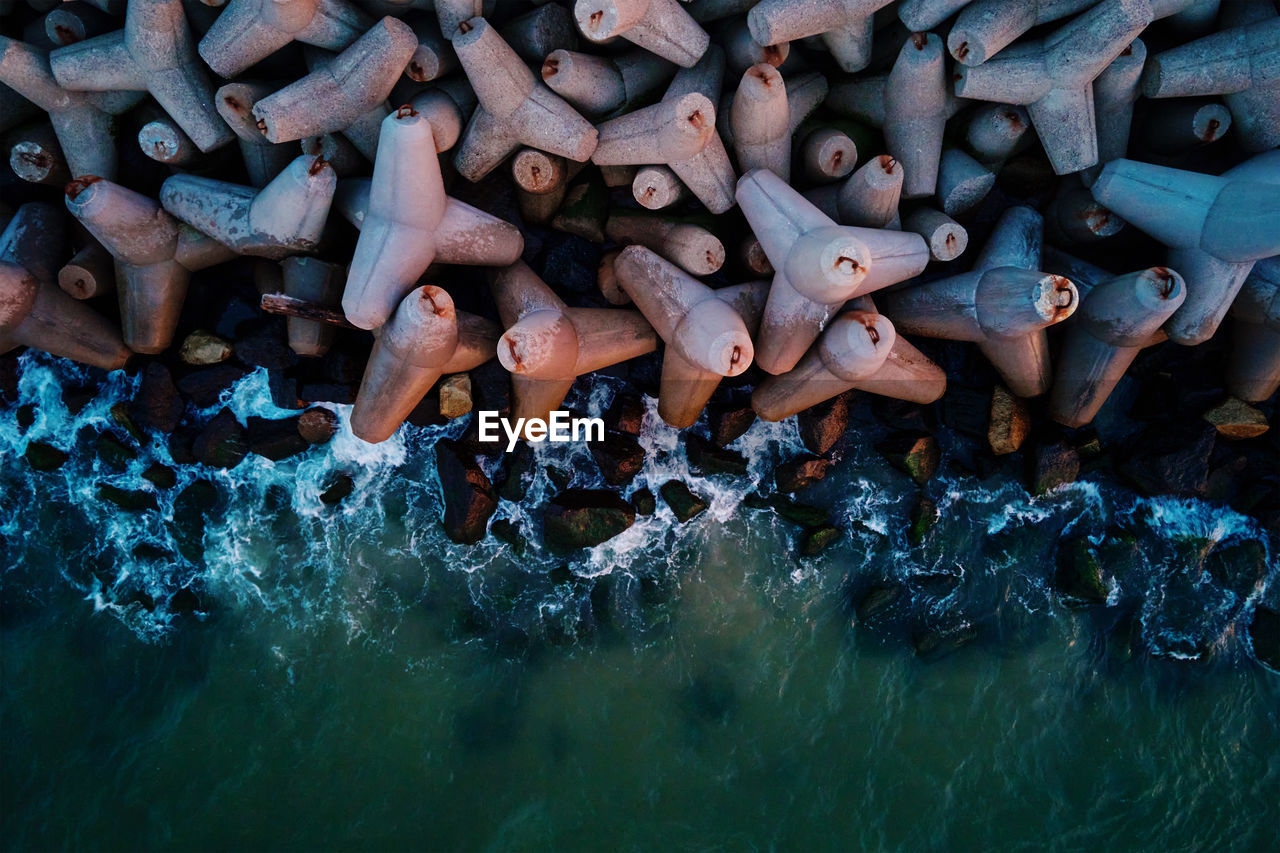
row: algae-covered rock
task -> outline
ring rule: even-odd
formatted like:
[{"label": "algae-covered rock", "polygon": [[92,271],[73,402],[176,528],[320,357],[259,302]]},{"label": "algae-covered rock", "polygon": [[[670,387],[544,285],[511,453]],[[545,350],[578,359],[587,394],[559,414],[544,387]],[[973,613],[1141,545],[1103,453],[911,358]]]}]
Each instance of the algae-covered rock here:
[{"label": "algae-covered rock", "polygon": [[786,493],[797,491],[821,480],[828,472],[832,464],[830,460],[816,455],[807,454],[783,463],[775,470],[775,486],[778,491]]},{"label": "algae-covered rock", "polygon": [[841,538],[840,530],[831,524],[823,524],[806,532],[800,546],[799,552],[801,556],[806,557],[817,556]]},{"label": "algae-covered rock", "polygon": [[1054,585],[1068,606],[1079,607],[1106,603],[1110,592],[1110,584],[1097,550],[1086,537],[1078,536],[1060,542],[1055,559]]},{"label": "algae-covered rock", "polygon": [[702,476],[709,476],[719,474],[727,474],[735,476],[745,476],[748,472],[748,461],[742,454],[716,445],[706,439],[696,435],[689,435],[686,439],[686,450],[691,470]]},{"label": "algae-covered rock", "polygon": [[34,441],[29,443],[25,451],[24,455],[29,465],[36,471],[47,472],[56,470],[64,464],[69,457],[67,453],[47,443]]},{"label": "algae-covered rock", "polygon": [[641,516],[652,516],[656,510],[656,500],[651,490],[647,488],[641,488],[632,494],[631,502],[637,514]]},{"label": "algae-covered rock", "polygon": [[923,484],[933,477],[937,470],[941,457],[941,452],[937,441],[933,436],[907,433],[894,436],[877,445],[877,449],[892,466],[908,474],[916,484]]},{"label": "algae-covered rock", "polygon": [[566,489],[554,497],[544,509],[545,536],[547,544],[554,548],[565,550],[595,546],[616,536],[631,526],[635,519],[635,509],[614,491],[599,489]]},{"label": "algae-covered rock", "polygon": [[692,492],[688,486],[682,481],[673,479],[666,482],[660,489],[663,499],[672,510],[679,522],[684,523],[695,517],[708,509],[709,505],[704,499]]}]

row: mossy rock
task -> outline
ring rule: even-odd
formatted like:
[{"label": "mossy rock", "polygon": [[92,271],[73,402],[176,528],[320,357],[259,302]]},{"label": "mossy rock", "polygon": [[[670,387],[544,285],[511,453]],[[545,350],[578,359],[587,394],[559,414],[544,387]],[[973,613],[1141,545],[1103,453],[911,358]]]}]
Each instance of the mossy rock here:
[{"label": "mossy rock", "polygon": [[930,532],[940,519],[940,513],[935,500],[922,496],[913,510],[908,531],[908,540],[914,545],[922,544]]},{"label": "mossy rock", "polygon": [[632,494],[631,502],[637,514],[641,516],[652,516],[656,510],[656,500],[654,495],[650,489],[646,488],[641,488]]},{"label": "mossy rock", "polygon": [[1056,553],[1055,563],[1054,585],[1061,595],[1063,600],[1069,607],[1080,608],[1098,604],[1105,604],[1109,596],[1110,586],[1103,564],[1096,549],[1086,537],[1073,537],[1060,543]]},{"label": "mossy rock", "polygon": [[808,530],[805,535],[800,547],[800,555],[804,557],[812,557],[820,554],[842,537],[838,528],[830,524],[825,524],[818,527]]},{"label": "mossy rock", "polygon": [[915,631],[912,636],[912,645],[916,655],[927,662],[934,662],[954,653],[977,639],[980,633],[978,626],[965,620],[941,626],[928,626]]},{"label": "mossy rock", "polygon": [[159,489],[168,489],[174,487],[177,482],[176,472],[169,466],[156,462],[143,471],[142,476]]},{"label": "mossy rock", "polygon": [[830,517],[827,511],[818,507],[781,497],[774,497],[768,505],[784,519],[806,528],[817,528],[830,524]]},{"label": "mossy rock", "polygon": [[489,530],[496,539],[511,546],[514,553],[518,556],[523,556],[527,546],[527,541],[520,531],[520,526],[508,519],[496,519],[490,525]]},{"label": "mossy rock", "polygon": [[855,617],[858,622],[867,622],[885,614],[896,604],[903,595],[904,589],[900,584],[888,582],[874,585],[865,591],[855,603]]},{"label": "mossy rock", "polygon": [[56,470],[64,464],[69,457],[67,453],[53,446],[43,442],[29,442],[24,455],[30,466],[36,471],[47,472]]},{"label": "mossy rock", "polygon": [[685,523],[708,509],[709,505],[704,499],[697,495],[682,481],[673,479],[666,482],[660,489],[663,499],[672,510],[679,522]]},{"label": "mossy rock", "polygon": [[635,522],[635,509],[613,491],[599,489],[566,489],[550,501],[544,509],[545,536],[547,544],[556,549],[570,550],[598,545],[620,534]]}]

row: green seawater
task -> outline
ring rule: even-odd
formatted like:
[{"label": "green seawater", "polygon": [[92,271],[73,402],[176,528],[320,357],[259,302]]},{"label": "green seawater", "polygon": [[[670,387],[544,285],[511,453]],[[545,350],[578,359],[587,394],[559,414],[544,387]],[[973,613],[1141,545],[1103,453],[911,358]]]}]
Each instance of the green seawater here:
[{"label": "green seawater", "polygon": [[[1280,677],[1254,661],[1244,631],[1252,606],[1275,598],[1277,542],[1231,510],[1191,501],[1142,499],[1087,483],[1034,499],[1015,484],[946,477],[929,486],[943,517],[922,546],[905,539],[916,488],[868,449],[855,448],[806,499],[829,510],[843,538],[818,558],[797,559],[798,528],[740,502],[772,465],[797,449],[790,429],[757,427],[738,446],[754,458],[749,481],[690,477],[674,435],[653,431],[644,483],[681,475],[713,502],[711,511],[682,526],[664,508],[606,547],[564,558],[491,542],[469,549],[443,540],[431,449],[434,433],[411,434],[371,453],[344,433],[327,449],[281,465],[251,458],[228,474],[208,474],[222,498],[205,516],[181,512],[163,495],[158,510],[128,514],[93,498],[94,480],[136,485],[146,457],[117,472],[78,456],[56,473],[34,475],[20,458],[26,442],[38,438],[74,448],[77,429],[104,422],[118,386],[76,416],[58,407],[59,365],[31,362],[21,392],[40,414],[26,433],[0,412],[0,619],[0,821],[5,849],[852,850],[1273,850],[1280,846]],[[1056,539],[1069,533],[1103,537],[1120,522],[1137,537],[1133,559],[1116,574],[1113,601],[1082,610],[1068,608],[1050,583]],[[1223,580],[1195,562],[1207,542],[1261,542],[1267,558],[1261,574]],[[914,631],[958,623],[973,626],[976,639],[935,661],[913,653]],[[888,580],[915,590],[876,620],[859,620],[852,603],[870,585]],[[356,490],[340,508],[322,508],[316,497],[330,472],[356,471]],[[233,410],[270,413],[261,376],[238,388]],[[498,513],[530,526],[548,486],[539,479],[524,506],[504,503]],[[170,613],[164,596],[194,583],[201,593],[199,613]],[[557,461],[586,472],[581,449]]]}]

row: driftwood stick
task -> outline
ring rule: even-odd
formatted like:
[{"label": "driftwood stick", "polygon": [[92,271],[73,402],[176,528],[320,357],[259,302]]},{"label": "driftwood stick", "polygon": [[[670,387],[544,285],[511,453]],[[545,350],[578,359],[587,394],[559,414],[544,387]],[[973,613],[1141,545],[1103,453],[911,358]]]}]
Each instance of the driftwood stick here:
[{"label": "driftwood stick", "polygon": [[348,321],[341,310],[326,307],[314,302],[288,296],[282,293],[268,293],[262,295],[260,305],[262,310],[270,313],[319,322],[341,327],[354,329],[358,327]]}]

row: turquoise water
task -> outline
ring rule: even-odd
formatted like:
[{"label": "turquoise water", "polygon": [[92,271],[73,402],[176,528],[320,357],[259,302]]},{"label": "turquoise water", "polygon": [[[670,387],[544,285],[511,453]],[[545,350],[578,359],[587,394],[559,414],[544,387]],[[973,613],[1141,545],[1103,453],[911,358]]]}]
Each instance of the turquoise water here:
[{"label": "turquoise water", "polygon": [[[603,546],[567,561],[533,548],[522,557],[492,539],[469,549],[442,536],[431,442],[462,427],[409,431],[374,449],[342,432],[330,446],[279,464],[252,457],[229,473],[185,469],[155,510],[129,514],[94,498],[97,480],[140,489],[148,453],[118,472],[82,451],[57,472],[35,475],[20,457],[29,439],[75,449],[80,428],[108,423],[110,405],[131,390],[122,376],[73,416],[59,397],[75,368],[27,354],[20,393],[37,417],[24,434],[13,411],[0,412],[0,575],[3,837],[6,848],[753,849],[1276,849],[1280,829],[1280,677],[1254,663],[1244,627],[1258,601],[1275,602],[1277,543],[1232,510],[1192,501],[1140,498],[1087,482],[1033,500],[1017,485],[946,476],[929,485],[942,519],[920,547],[904,536],[917,490],[868,447],[855,447],[807,499],[828,508],[845,538],[817,559],[796,559],[797,528],[740,501],[799,445],[793,426],[758,424],[736,445],[753,460],[749,479],[690,477],[675,433],[650,422],[643,439],[651,454],[637,487],[680,476],[713,501],[709,513],[678,526],[665,509]],[[1061,534],[1102,538],[1123,527],[1137,537],[1133,560],[1114,581],[1109,607],[1068,609],[1052,589],[1054,540]],[[1206,544],[1263,543],[1265,574],[1239,579],[1203,569]],[[963,627],[977,639],[935,662],[913,654],[912,634],[936,626]],[[229,401],[237,414],[275,414],[261,373],[243,381]],[[205,517],[171,497],[198,474],[214,481],[221,499]],[[850,601],[887,582],[907,591],[889,609],[862,621]],[[498,510],[528,528],[550,486],[540,474],[527,500]],[[336,509],[318,501],[327,479],[339,469],[355,475],[356,490]],[[588,486],[593,468],[582,447],[543,451]],[[188,585],[199,590],[198,613],[171,612],[170,595]],[[613,391],[602,383],[581,404],[598,412]]]}]

